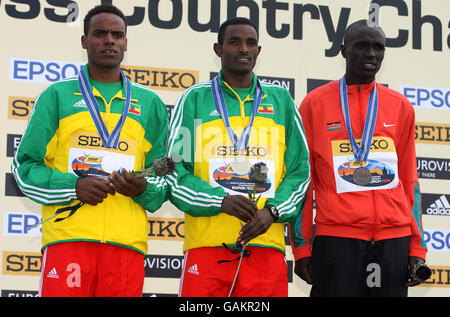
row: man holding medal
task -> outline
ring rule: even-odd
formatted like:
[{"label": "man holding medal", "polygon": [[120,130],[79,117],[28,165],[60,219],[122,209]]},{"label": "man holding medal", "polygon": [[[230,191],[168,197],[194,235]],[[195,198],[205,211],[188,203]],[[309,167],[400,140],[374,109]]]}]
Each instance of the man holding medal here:
[{"label": "man holding medal", "polygon": [[[300,106],[311,155],[312,185],[308,192],[301,220],[290,231],[296,263],[294,272],[312,286],[311,296],[407,296],[407,287],[419,283],[410,273],[412,269],[424,263],[427,251],[423,236],[420,196],[416,165],[415,142],[415,120],[414,109],[406,98],[397,92],[377,83],[375,78],[384,57],[386,38],[381,28],[366,20],[360,20],[347,27],[341,52],[346,61],[346,75],[338,81],[331,82],[309,93]],[[316,203],[315,234],[312,249],[310,242],[313,232],[313,189]]]},{"label": "man holding medal", "polygon": [[[185,262],[180,284],[180,296],[288,296],[287,270],[285,256],[284,222],[295,222],[304,199],[310,180],[307,144],[300,116],[288,91],[278,86],[262,83],[253,72],[260,50],[257,28],[250,20],[243,18],[234,18],[222,23],[218,33],[218,42],[214,44],[214,52],[221,60],[222,69],[213,80],[195,85],[187,89],[177,101],[170,125],[168,151],[176,163],[174,174],[165,177],[170,189],[170,201],[185,213]],[[263,183],[250,183],[251,166],[258,166],[261,171],[267,172],[267,180]],[[255,193],[256,199],[248,200],[249,192]]]},{"label": "man holding medal", "polygon": [[142,296],[144,276],[144,256],[147,252],[148,226],[146,211],[156,211],[167,198],[166,184],[163,178],[134,177],[130,170],[140,170],[151,167],[155,160],[164,156],[168,122],[167,110],[159,97],[152,91],[127,79],[120,68],[127,46],[127,26],[125,17],[121,11],[114,6],[105,4],[96,7],[89,11],[84,20],[84,34],[81,39],[82,47],[87,50],[88,63],[81,69],[78,77],[66,79],[51,85],[40,94],[36,101],[25,132],[12,165],[12,170],[19,187],[29,198],[42,205],[42,256],[41,279],[39,293],[44,296]]}]

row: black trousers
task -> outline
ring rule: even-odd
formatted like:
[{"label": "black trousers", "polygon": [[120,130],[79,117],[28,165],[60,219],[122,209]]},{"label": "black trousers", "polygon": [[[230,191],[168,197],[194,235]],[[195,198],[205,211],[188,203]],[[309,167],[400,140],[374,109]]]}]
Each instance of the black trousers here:
[{"label": "black trousers", "polygon": [[407,297],[407,289],[405,285],[408,279],[408,269],[409,237],[405,237],[378,241],[366,241],[354,239],[326,236],[316,236],[313,243],[312,254],[312,282],[311,297],[322,297],[326,296],[333,297],[343,296],[348,297]]}]

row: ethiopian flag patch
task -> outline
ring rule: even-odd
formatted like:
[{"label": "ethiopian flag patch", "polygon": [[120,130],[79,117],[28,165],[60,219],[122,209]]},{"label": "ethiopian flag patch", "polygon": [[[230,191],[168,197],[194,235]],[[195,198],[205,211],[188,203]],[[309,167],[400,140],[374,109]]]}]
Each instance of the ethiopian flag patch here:
[{"label": "ethiopian flag patch", "polygon": [[273,105],[271,104],[261,104],[258,108],[258,113],[267,114],[274,114]]},{"label": "ethiopian flag patch", "polygon": [[140,116],[140,105],[132,103],[130,105],[129,113],[130,113]]}]

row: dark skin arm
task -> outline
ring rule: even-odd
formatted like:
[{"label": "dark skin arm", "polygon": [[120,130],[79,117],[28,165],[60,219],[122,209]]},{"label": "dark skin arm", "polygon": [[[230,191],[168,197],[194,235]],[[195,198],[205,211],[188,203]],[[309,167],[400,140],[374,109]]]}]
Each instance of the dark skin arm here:
[{"label": "dark skin arm", "polygon": [[257,208],[255,204],[245,197],[240,195],[226,195],[223,200],[221,208],[223,212],[229,215],[236,217],[244,222],[248,222],[255,217],[257,212]]},{"label": "dark skin arm", "polygon": [[300,259],[295,262],[295,266],[294,270],[295,274],[305,281],[306,283],[311,285],[312,284],[312,280],[311,257],[306,257]]},{"label": "dark skin arm", "polygon": [[257,212],[255,217],[248,222],[247,224],[243,226],[239,236],[238,240],[243,246],[251,240],[260,235],[265,233],[270,227],[274,221],[274,219],[269,209],[267,208],[263,208]]},{"label": "dark skin arm", "polygon": [[80,178],[76,184],[76,192],[77,196],[80,201],[94,206],[100,203],[110,194],[114,195],[117,192],[123,195],[131,197],[139,195],[145,191],[147,184],[146,180],[143,178],[136,178],[130,175],[129,172],[123,169],[123,177],[116,172],[111,173],[108,177],[109,181],[98,177],[94,177]]},{"label": "dark skin arm", "polygon": [[89,204],[94,206],[102,202],[106,198],[108,194],[115,194],[114,190],[109,184],[107,180],[96,177],[88,177],[86,178],[81,178],[77,181],[76,186],[76,193],[78,198],[81,202]]},{"label": "dark skin arm", "polygon": [[125,169],[122,169],[123,177],[116,171],[112,172],[108,177],[112,189],[121,194],[125,196],[131,197],[136,196],[141,194],[145,191],[147,184],[146,178],[138,178],[131,176],[129,172]]},{"label": "dark skin arm", "polygon": [[[409,272],[411,272],[414,266],[417,262],[424,262],[424,260],[418,257],[412,256],[410,256],[408,260],[409,270]],[[415,286],[421,283],[420,282],[412,279],[411,279],[406,283],[406,286],[413,287],[411,286]]]}]

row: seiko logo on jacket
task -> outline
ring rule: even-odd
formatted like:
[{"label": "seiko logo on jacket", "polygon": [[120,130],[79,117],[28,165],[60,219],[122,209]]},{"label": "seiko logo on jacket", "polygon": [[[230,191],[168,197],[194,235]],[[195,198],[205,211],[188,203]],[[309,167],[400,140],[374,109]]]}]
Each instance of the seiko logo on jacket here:
[{"label": "seiko logo on jacket", "polygon": [[[390,145],[389,144],[387,140],[383,139],[374,139],[372,142],[370,150],[388,150]],[[340,153],[352,153],[352,148],[350,142],[343,142],[339,145],[339,149]],[[360,141],[357,141],[358,145],[362,145]]]},{"label": "seiko logo on jacket", "polygon": [[[100,137],[85,135],[79,135],[78,140],[78,145],[80,146],[99,147],[99,148],[103,146],[102,141]],[[119,151],[126,152],[129,148],[129,147],[128,143],[124,141],[120,141],[117,148]]]},{"label": "seiko logo on jacket", "polygon": [[246,156],[263,157],[267,155],[267,149],[263,147],[249,146],[244,150],[238,150],[233,146],[218,146],[217,148],[217,152],[216,152],[218,156],[235,156],[242,155]]}]

